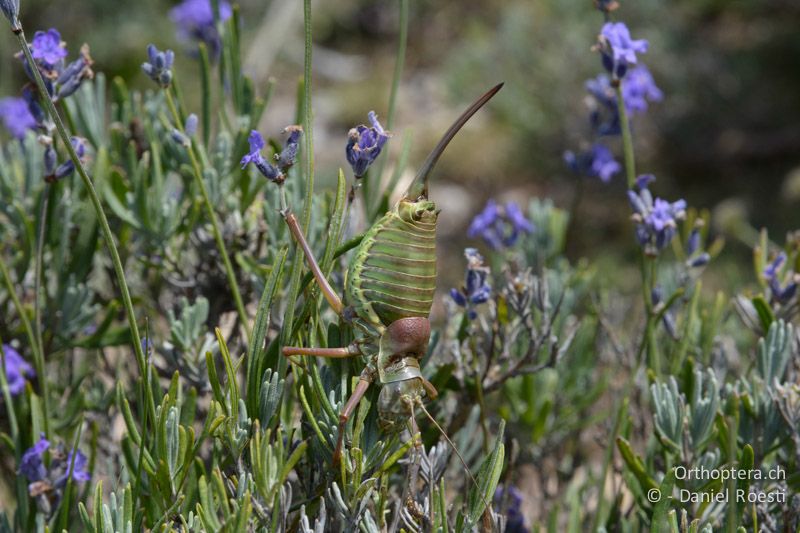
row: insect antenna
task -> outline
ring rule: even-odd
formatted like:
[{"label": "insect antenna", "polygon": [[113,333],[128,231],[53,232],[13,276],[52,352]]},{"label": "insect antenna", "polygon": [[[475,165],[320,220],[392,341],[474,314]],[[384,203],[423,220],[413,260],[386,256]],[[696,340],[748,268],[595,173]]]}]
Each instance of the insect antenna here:
[{"label": "insect antenna", "polygon": [[418,172],[406,193],[405,197],[414,200],[421,196],[427,197],[428,191],[428,177],[444,150],[453,138],[472,116],[482,107],[503,87],[504,83],[500,83],[492,88],[479,98],[467,109],[461,114],[445,133],[439,142],[429,155]]},{"label": "insect antenna", "polygon": [[476,488],[481,499],[486,507],[489,509],[490,505],[480,491],[480,488],[475,478],[463,457],[455,445],[443,429],[429,412],[421,401],[418,401],[418,405],[428,418],[443,436],[458,457],[469,477]]}]

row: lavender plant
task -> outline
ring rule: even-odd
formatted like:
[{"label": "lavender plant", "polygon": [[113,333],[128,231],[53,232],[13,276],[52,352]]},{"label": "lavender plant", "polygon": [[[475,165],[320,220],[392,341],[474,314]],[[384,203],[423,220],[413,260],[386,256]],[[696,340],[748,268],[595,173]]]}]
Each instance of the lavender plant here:
[{"label": "lavender plant", "polygon": [[[650,45],[616,16],[622,5],[599,0],[596,52],[603,72],[585,82],[588,132],[582,144],[562,157],[579,179],[600,179],[613,191],[624,172],[619,202],[630,206],[630,242],[640,274],[634,291],[612,285],[598,262],[567,255],[570,216],[550,200],[497,195],[460,230],[467,244],[457,277],[436,276],[437,190],[427,180],[455,134],[500,88],[491,89],[454,122],[407,188],[399,188],[409,156],[409,134],[398,157],[395,116],[408,34],[409,2],[398,2],[399,42],[385,123],[369,110],[368,123],[340,130],[339,170],[332,191],[316,187],[311,0],[303,1],[304,70],[291,125],[268,132],[262,125],[272,86],[259,87],[241,71],[242,17],[239,6],[220,0],[185,0],[170,10],[180,47],[158,41],[140,52],[146,91],[133,91],[121,77],[108,81],[84,44],[73,60],[57,28],[36,31],[29,43],[19,17],[25,1],[0,0],[0,8],[20,46],[15,65],[30,81],[0,102],[0,116],[9,134],[0,140],[0,394],[0,488],[14,503],[0,506],[0,532],[11,531],[535,531],[792,531],[800,527],[800,405],[797,312],[800,239],[792,233],[781,248],[763,232],[754,252],[753,288],[710,294],[702,275],[722,251],[722,239],[713,235],[708,213],[681,199],[666,199],[653,175],[636,173],[636,128],[666,96],[642,60]],[[178,74],[195,67],[201,83],[191,87]],[[380,108],[369,96],[362,111]]]}]

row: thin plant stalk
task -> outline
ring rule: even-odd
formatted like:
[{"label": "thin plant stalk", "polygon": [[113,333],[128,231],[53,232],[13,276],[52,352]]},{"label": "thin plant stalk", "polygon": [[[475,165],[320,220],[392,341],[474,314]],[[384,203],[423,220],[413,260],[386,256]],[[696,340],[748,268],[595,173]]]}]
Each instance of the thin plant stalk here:
[{"label": "thin plant stalk", "polygon": [[[45,394],[45,385],[46,379],[44,358],[42,353],[40,352],[34,329],[26,312],[16,292],[7,266],[0,254],[0,273],[2,277],[15,308],[18,313],[32,352],[36,372],[42,383],[42,394]],[[49,414],[47,411],[47,402],[42,403],[45,436],[49,437]]]},{"label": "thin plant stalk", "polygon": [[[55,124],[58,135],[61,140],[83,183],[96,214],[108,249],[119,286],[131,333],[136,360],[140,372],[143,376],[146,371],[146,363],[141,344],[141,340],[136,321],[134,308],[125,276],[123,267],[113,235],[99,197],[93,183],[71,143],[69,134],[51,98],[33,58],[21,25],[18,30],[14,31],[26,60],[31,66],[31,70],[40,95],[50,116]],[[155,404],[152,395],[152,391],[148,390],[146,402],[151,415],[151,420],[155,420]]]},{"label": "thin plant stalk", "polygon": [[[249,342],[248,316],[245,309],[234,270],[221,233],[219,221],[212,205],[204,179],[201,167],[195,152],[194,141],[187,136],[188,140],[187,150],[193,170],[193,176],[200,190],[204,207],[211,223],[213,235],[219,252],[222,257],[223,263],[239,318]],[[167,104],[174,121],[176,129],[185,136],[184,126],[170,90],[165,90]]]},{"label": "thin plant stalk", "polygon": [[[51,187],[48,182],[43,191],[42,204],[39,219],[39,227],[35,263],[34,296],[34,320],[33,325],[39,351],[42,362],[42,367],[44,367],[44,354],[45,352],[42,333],[41,314],[41,297],[42,277],[44,244],[47,222],[47,216]],[[40,379],[42,394],[42,402],[44,413],[45,434],[49,434],[48,430],[49,426],[48,416],[49,410],[49,387],[46,375],[41,374]]]},{"label": "thin plant stalk", "polygon": [[[399,0],[399,38],[398,38],[393,76],[388,105],[386,123],[386,127],[390,132],[393,127],[396,114],[396,108],[400,85],[404,68],[406,54],[408,35],[409,0]],[[383,175],[388,156],[388,149],[387,152],[381,159],[378,165],[377,170],[373,175],[378,182],[374,185],[379,185]],[[368,215],[372,213],[373,209],[373,205],[366,205]],[[377,192],[377,187],[373,187],[372,190]]]},{"label": "thin plant stalk", "polygon": [[[306,184],[304,208],[302,216],[302,229],[307,232],[310,225],[314,183],[313,128],[312,96],[311,92],[312,34],[312,23],[311,0],[304,0],[304,62],[303,97],[303,154],[302,169],[306,174]],[[292,334],[295,312],[294,303],[299,295],[301,284],[301,275],[303,260],[303,254],[298,247],[292,264],[289,294],[287,300],[290,304],[287,309],[284,319],[284,326],[281,333],[280,344],[286,346]],[[285,358],[280,358],[278,372],[283,373],[286,368]],[[282,206],[285,201],[285,197],[281,196]]]},{"label": "thin plant stalk", "polygon": [[629,120],[624,103],[621,84],[623,80],[617,80],[616,85],[617,107],[621,125],[624,157],[627,183],[629,189],[633,189],[635,185],[636,177],[634,147],[632,137]]}]

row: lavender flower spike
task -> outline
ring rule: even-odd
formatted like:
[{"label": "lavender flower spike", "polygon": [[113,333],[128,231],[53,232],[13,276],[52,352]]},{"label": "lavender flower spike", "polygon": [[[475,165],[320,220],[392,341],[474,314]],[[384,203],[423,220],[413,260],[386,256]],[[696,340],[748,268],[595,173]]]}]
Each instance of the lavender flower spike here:
[{"label": "lavender flower spike", "polygon": [[374,111],[369,111],[368,116],[371,126],[360,125],[350,130],[348,134],[348,141],[346,147],[346,157],[353,170],[355,177],[360,178],[364,175],[369,167],[376,159],[379,155],[384,145],[391,135],[386,132],[378,121]]},{"label": "lavender flower spike", "polygon": [[11,25],[12,31],[18,31],[20,28],[18,17],[19,11],[19,0],[0,0],[0,10],[9,21]]},{"label": "lavender flower spike", "polygon": [[464,252],[467,261],[467,265],[465,273],[465,285],[458,289],[453,288],[450,292],[451,297],[457,305],[466,309],[470,320],[476,318],[477,314],[472,307],[487,302],[491,296],[491,288],[487,281],[487,278],[490,271],[483,263],[483,257],[473,248],[466,248]]},{"label": "lavender flower spike", "polygon": [[51,28],[45,32],[43,31],[37,31],[34,35],[31,45],[31,52],[34,59],[40,66],[46,69],[53,69],[59,65],[68,54],[65,43],[61,40],[61,36],[57,29]]},{"label": "lavender flower spike", "polygon": [[174,54],[173,50],[159,51],[153,43],[147,46],[148,57],[148,61],[142,64],[142,69],[147,76],[164,88],[169,87],[172,80],[172,74],[171,70],[174,60]]},{"label": "lavender flower spike", "polygon": [[645,65],[639,65],[627,73],[622,88],[623,99],[627,111],[632,114],[644,112],[648,109],[648,102],[660,102],[663,98],[663,93],[656,85],[651,73]]},{"label": "lavender flower spike", "polygon": [[20,464],[18,469],[18,473],[25,476],[29,481],[34,482],[42,480],[47,476],[47,472],[45,468],[43,459],[44,453],[50,448],[50,442],[42,434],[39,440],[30,448],[25,451],[21,459]]},{"label": "lavender flower spike", "polygon": [[249,145],[250,151],[242,158],[241,163],[243,170],[249,164],[254,164],[261,174],[269,180],[279,184],[283,182],[285,177],[281,171],[266,160],[260,152],[265,147],[265,143],[260,133],[256,130],[252,130],[249,137]]},{"label": "lavender flower spike", "polygon": [[637,63],[637,53],[645,53],[648,49],[648,42],[643,39],[635,40],[631,38],[629,29],[623,22],[607,22],[602,28],[600,36],[600,48],[603,65],[616,79],[623,78],[628,67]]},{"label": "lavender flower spike", "polygon": [[5,359],[5,364],[4,368],[10,392],[12,395],[17,396],[24,390],[26,377],[29,378],[35,376],[34,370],[30,364],[26,362],[18,352],[8,344],[3,344],[2,348]]}]

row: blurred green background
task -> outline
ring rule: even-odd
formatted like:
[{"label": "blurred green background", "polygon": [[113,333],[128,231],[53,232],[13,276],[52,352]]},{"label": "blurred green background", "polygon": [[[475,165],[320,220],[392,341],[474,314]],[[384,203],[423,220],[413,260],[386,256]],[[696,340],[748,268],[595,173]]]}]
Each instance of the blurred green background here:
[{"label": "blurred green background", "polygon": [[[489,196],[523,201],[533,195],[553,197],[560,207],[575,208],[568,247],[571,257],[586,255],[616,263],[627,260],[612,253],[622,248],[632,253],[622,175],[609,185],[587,180],[579,197],[576,178],[562,165],[562,151],[577,148],[588,128],[583,83],[601,71],[598,56],[589,50],[603,21],[590,0],[488,1],[484,0],[412,1],[408,52],[390,156],[398,156],[405,131],[414,128],[413,167],[466,102],[499,80],[507,82],[504,90],[451,147],[441,163],[433,193],[442,206],[443,253],[460,258],[467,224]],[[643,57],[666,98],[634,121],[639,171],[657,174],[656,193],[667,198],[685,197],[690,205],[713,209],[716,233],[727,233],[726,259],[743,265],[749,254],[746,220],[754,227],[768,226],[777,242],[800,222],[797,212],[800,184],[800,2],[789,0],[734,1],[712,0],[622,2],[620,13],[635,37],[650,40],[650,51]],[[385,118],[397,39],[398,4],[392,1],[346,0],[314,5],[316,147],[320,180],[332,183],[336,168],[343,165],[346,130],[365,119],[370,108]],[[81,43],[89,43],[98,71],[127,78],[134,87],[150,89],[139,69],[147,42],[182,50],[167,12],[175,2],[156,0],[125,2],[110,0],[22,0],[22,19],[29,30],[58,27],[74,55]],[[302,69],[301,5],[291,0],[241,0],[246,66],[263,92],[268,76],[276,79],[276,93],[261,130],[272,135],[294,120],[296,84]],[[2,60],[0,64],[0,95],[15,94],[23,81],[19,64]],[[197,73],[194,59],[179,51],[177,71],[187,90]],[[0,55],[14,54],[11,34],[0,34]]]}]

